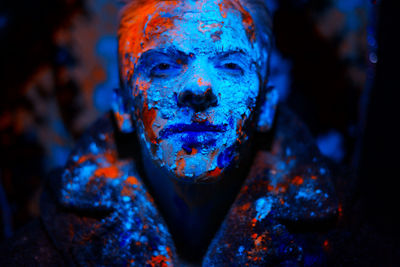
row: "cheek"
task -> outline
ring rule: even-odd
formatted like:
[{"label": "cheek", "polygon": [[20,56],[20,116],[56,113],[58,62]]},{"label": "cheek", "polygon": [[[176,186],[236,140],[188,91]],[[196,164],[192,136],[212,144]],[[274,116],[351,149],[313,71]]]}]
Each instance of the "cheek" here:
[{"label": "cheek", "polygon": [[157,144],[157,137],[154,129],[154,125],[159,115],[158,109],[154,105],[154,101],[153,90],[149,81],[137,79],[134,88],[132,92],[135,104],[135,108],[137,120],[142,122],[147,141],[151,142],[153,144]]},{"label": "cheek", "polygon": [[143,125],[144,127],[144,131],[147,137],[152,144],[157,144],[157,139],[155,133],[153,129],[153,126],[157,116],[158,111],[155,108],[149,109],[146,101],[143,106],[142,113],[142,117],[141,115]]},{"label": "cheek", "polygon": [[234,83],[224,84],[224,90],[221,90],[220,92],[223,98],[221,103],[225,109],[229,109],[232,114],[235,120],[241,119],[242,115],[249,117],[251,112],[254,110],[257,98],[259,93],[258,80],[256,79],[244,79],[243,79]]}]

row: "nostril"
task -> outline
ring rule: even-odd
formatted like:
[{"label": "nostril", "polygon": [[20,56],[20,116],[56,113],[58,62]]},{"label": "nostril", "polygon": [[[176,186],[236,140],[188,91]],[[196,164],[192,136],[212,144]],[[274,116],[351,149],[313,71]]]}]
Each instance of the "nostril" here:
[{"label": "nostril", "polygon": [[178,96],[177,101],[178,99],[178,104],[180,107],[185,106],[189,106],[189,104],[192,100],[193,94],[189,91],[185,91],[181,93]]},{"label": "nostril", "polygon": [[216,106],[218,104],[218,100],[216,95],[211,91],[213,90],[207,90],[206,93],[206,102],[209,103],[210,106]]},{"label": "nostril", "polygon": [[195,93],[194,91],[190,90],[186,90],[180,93],[179,94],[177,98],[179,107],[190,107],[197,111],[201,111],[206,109],[211,106],[216,106],[218,102],[217,98],[214,93],[213,93],[211,88],[207,88],[207,90],[206,90],[201,93]]},{"label": "nostril", "polygon": [[183,102],[186,103],[190,103],[188,102],[192,101],[193,95],[191,93],[187,92],[185,92],[183,96]]},{"label": "nostril", "polygon": [[205,97],[202,95],[195,95],[193,98],[193,104],[197,105],[201,105],[205,103],[206,101]]}]

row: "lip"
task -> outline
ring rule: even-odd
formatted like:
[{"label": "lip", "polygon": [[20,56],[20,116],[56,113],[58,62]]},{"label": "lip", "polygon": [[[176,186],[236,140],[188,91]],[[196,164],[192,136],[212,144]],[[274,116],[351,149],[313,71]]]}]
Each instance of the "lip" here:
[{"label": "lip", "polygon": [[170,125],[163,129],[159,132],[159,137],[160,139],[164,139],[172,135],[182,133],[195,133],[216,132],[224,132],[227,130],[225,125],[213,125],[207,122],[206,123],[178,124]]}]

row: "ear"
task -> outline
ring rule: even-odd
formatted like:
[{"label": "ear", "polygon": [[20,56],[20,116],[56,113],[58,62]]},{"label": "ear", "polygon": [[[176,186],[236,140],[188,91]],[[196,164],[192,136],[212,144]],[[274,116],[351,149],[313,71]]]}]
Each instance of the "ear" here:
[{"label": "ear", "polygon": [[135,130],[131,113],[129,111],[128,104],[125,100],[124,93],[123,95],[122,89],[118,88],[117,88],[113,90],[113,100],[112,107],[114,116],[117,123],[117,125],[120,131],[124,133],[131,133]]},{"label": "ear", "polygon": [[260,132],[266,132],[271,129],[273,124],[277,106],[279,97],[277,89],[271,86],[269,86],[266,90],[265,100],[261,107],[261,111],[259,117],[258,125],[257,126],[257,130]]}]

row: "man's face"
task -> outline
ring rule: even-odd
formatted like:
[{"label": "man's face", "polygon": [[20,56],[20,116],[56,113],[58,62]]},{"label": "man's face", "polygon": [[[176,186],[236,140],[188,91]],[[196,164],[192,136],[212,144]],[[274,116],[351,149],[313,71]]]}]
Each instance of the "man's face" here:
[{"label": "man's face", "polygon": [[121,22],[119,48],[122,75],[131,91],[134,107],[134,115],[141,145],[157,164],[165,170],[179,178],[192,181],[202,181],[213,180],[239,160],[239,154],[250,134],[248,125],[254,123],[254,112],[260,91],[260,49],[255,40],[254,25],[249,13],[235,1],[199,1],[193,2],[167,1],[158,3],[149,3],[138,10],[126,11]]}]

